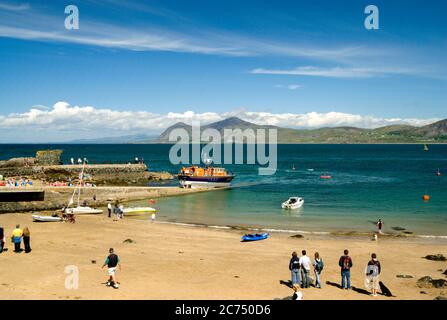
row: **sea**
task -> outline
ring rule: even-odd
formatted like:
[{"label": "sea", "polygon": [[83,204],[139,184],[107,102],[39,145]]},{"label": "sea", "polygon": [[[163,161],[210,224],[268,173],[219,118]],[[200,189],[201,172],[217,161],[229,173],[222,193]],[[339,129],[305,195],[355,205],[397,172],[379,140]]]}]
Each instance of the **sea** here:
[{"label": "sea", "polygon": [[[272,175],[259,175],[259,164],[241,164],[223,165],[226,169],[236,174],[231,189],[159,199],[154,206],[159,210],[157,221],[225,228],[243,227],[248,229],[298,233],[333,234],[370,233],[376,230],[375,222],[380,218],[384,220],[384,233],[414,235],[421,237],[447,238],[447,145],[437,144],[429,145],[429,150],[425,152],[422,144],[411,144],[338,145],[330,144],[288,144],[277,146],[277,171]],[[182,165],[173,165],[169,159],[171,145],[162,144],[82,145],[65,144],[49,145],[2,144],[0,148],[0,161],[15,157],[35,156],[36,150],[49,149],[63,149],[62,161],[67,164],[72,158],[86,157],[90,163],[126,163],[142,157],[151,171],[165,171],[176,174]],[[280,204],[292,196],[299,196],[305,200],[303,207],[297,210],[282,210]],[[147,200],[135,202],[131,205],[148,205]],[[320,179],[321,174],[331,175],[332,179]],[[162,185],[178,185],[178,181],[174,180]],[[430,201],[422,201],[425,194],[430,196]],[[441,176],[435,174],[439,168]]]}]

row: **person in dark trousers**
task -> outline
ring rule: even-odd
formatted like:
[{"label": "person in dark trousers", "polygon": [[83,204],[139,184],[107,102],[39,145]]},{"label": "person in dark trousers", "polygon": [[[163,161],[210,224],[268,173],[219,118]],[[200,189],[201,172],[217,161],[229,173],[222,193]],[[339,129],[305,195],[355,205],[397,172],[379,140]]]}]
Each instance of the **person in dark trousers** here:
[{"label": "person in dark trousers", "polygon": [[112,205],[110,202],[107,204],[108,214],[108,218],[111,218],[112,210]]},{"label": "person in dark trousers", "polygon": [[300,280],[300,268],[299,259],[297,255],[297,252],[294,251],[292,254],[292,258],[290,260],[289,265],[289,269],[291,272],[291,276],[292,286],[296,285],[300,286],[301,285]]},{"label": "person in dark trousers", "polygon": [[349,255],[348,256],[349,252],[346,248],[344,251],[344,255],[340,257],[339,261],[339,265],[341,268],[341,274],[342,280],[341,285],[342,289],[346,289],[348,290],[351,288],[350,283],[350,269],[353,265],[351,257]]},{"label": "person in dark trousers", "polygon": [[378,231],[381,235],[382,233],[382,228],[384,224],[382,220],[383,219],[379,219],[377,223],[376,223],[377,225]]},{"label": "person in dark trousers", "polygon": [[4,246],[5,242],[5,239],[4,230],[1,226],[0,229],[0,253],[4,252],[3,251]]},{"label": "person in dark trousers", "polygon": [[23,230],[23,240],[25,248],[25,253],[30,253],[32,249],[31,250],[30,243],[30,232],[27,226]]},{"label": "person in dark trousers", "polygon": [[12,235],[12,241],[14,244],[15,250],[13,251],[17,253],[22,251],[21,248],[21,240],[22,242],[23,231],[20,229],[20,225],[16,225],[16,228],[13,230]]},{"label": "person in dark trousers", "polygon": [[116,289],[120,288],[119,287],[117,283],[115,273],[116,275],[116,271],[117,265],[121,271],[121,266],[119,256],[114,253],[114,249],[110,247],[109,252],[109,254],[104,263],[102,267],[103,268],[107,266],[107,273],[109,277],[108,281],[107,282],[107,286],[111,286]]}]

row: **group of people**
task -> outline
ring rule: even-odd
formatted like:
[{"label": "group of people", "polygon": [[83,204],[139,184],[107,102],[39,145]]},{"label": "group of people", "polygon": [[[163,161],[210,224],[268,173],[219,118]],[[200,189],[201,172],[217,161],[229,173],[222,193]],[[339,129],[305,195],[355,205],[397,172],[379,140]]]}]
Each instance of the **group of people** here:
[{"label": "group of people", "polygon": [[[24,249],[25,253],[30,253],[31,251],[30,240],[30,230],[26,227],[22,229],[21,230],[20,225],[16,225],[15,229],[12,231],[11,238],[12,243],[14,243],[14,252],[19,253],[23,251],[21,247],[21,244],[23,240],[24,245]],[[6,241],[5,232],[3,227],[0,227],[0,253],[4,252]]]},{"label": "group of people", "polygon": [[[3,184],[4,184],[5,187],[14,188],[22,188],[33,185],[33,182],[29,179],[25,177],[20,177],[22,178],[10,178],[5,180]],[[2,179],[4,178],[0,179],[0,180],[4,180]]]},{"label": "group of people", "polygon": [[111,218],[113,212],[114,216],[114,221],[116,221],[124,218],[124,207],[121,203],[120,205],[117,201],[113,206],[111,202],[110,201],[107,205],[108,213],[108,218]]},{"label": "group of people", "polygon": [[315,275],[315,287],[321,289],[321,283],[320,276],[323,269],[324,265],[323,261],[318,252],[315,252],[313,262],[307,255],[306,250],[302,250],[302,256],[299,258],[297,252],[293,251],[289,264],[289,269],[291,272],[291,278],[292,286],[296,288],[309,288],[312,282],[310,274],[311,272],[312,267]]},{"label": "group of people", "polygon": [[[84,157],[83,159],[79,158],[77,159],[77,163],[78,165],[82,165],[84,162],[84,164],[88,164],[88,159]],[[73,166],[75,163],[75,159],[73,157],[70,160],[70,162]]]},{"label": "group of people", "polygon": [[[312,282],[310,275],[312,266],[315,276],[315,282],[314,286],[321,289],[321,275],[324,265],[323,261],[318,252],[315,252],[313,262],[306,254],[306,250],[303,250],[300,258],[294,250],[289,263],[289,269],[291,272],[291,281],[294,294],[292,299],[297,300],[302,299],[303,295],[299,290],[299,288],[309,288]],[[365,285],[367,289],[371,291],[371,295],[375,297],[380,287],[379,280],[379,276],[381,272],[381,266],[376,254],[372,253],[371,258],[368,262],[365,271]],[[351,268],[353,267],[353,263],[352,259],[349,255],[349,251],[345,249],[343,254],[339,260],[339,265],[341,273],[341,288],[347,290],[351,290]]]}]

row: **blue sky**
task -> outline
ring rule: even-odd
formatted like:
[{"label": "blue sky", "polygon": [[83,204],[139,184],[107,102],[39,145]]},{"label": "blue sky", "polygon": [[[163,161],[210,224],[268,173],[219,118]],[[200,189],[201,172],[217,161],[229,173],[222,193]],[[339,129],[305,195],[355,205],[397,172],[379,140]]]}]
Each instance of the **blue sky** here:
[{"label": "blue sky", "polygon": [[[0,1],[0,141],[33,141],[48,140],[56,131],[62,140],[82,136],[98,136],[159,131],[176,121],[196,119],[207,122],[234,115],[253,121],[300,128],[343,125],[375,127],[391,123],[409,123],[419,125],[446,117],[447,86],[447,24],[445,20],[447,2],[443,1],[256,1],[121,1],[115,0],[51,1]],[[65,5],[76,4],[80,13],[80,30],[64,29]],[[364,26],[364,7],[374,3],[379,9],[379,30],[367,30]],[[34,132],[11,135],[10,128],[32,128]],[[140,117],[140,124],[123,123],[135,117]]]}]

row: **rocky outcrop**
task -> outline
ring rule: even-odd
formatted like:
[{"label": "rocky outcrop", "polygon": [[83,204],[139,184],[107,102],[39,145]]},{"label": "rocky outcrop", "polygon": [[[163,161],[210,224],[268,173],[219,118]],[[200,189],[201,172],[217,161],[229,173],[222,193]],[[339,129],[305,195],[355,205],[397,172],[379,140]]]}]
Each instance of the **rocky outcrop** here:
[{"label": "rocky outcrop", "polygon": [[438,254],[434,255],[429,255],[425,256],[425,260],[426,259],[434,261],[446,261],[447,259],[446,257],[441,254]]},{"label": "rocky outcrop", "polygon": [[61,156],[63,152],[63,150],[42,150],[36,152],[36,163],[39,165],[57,165],[62,164],[61,160]]},{"label": "rocky outcrop", "polygon": [[424,276],[417,281],[417,286],[421,288],[443,288],[447,287],[447,280],[441,279],[433,279],[429,276]]}]

